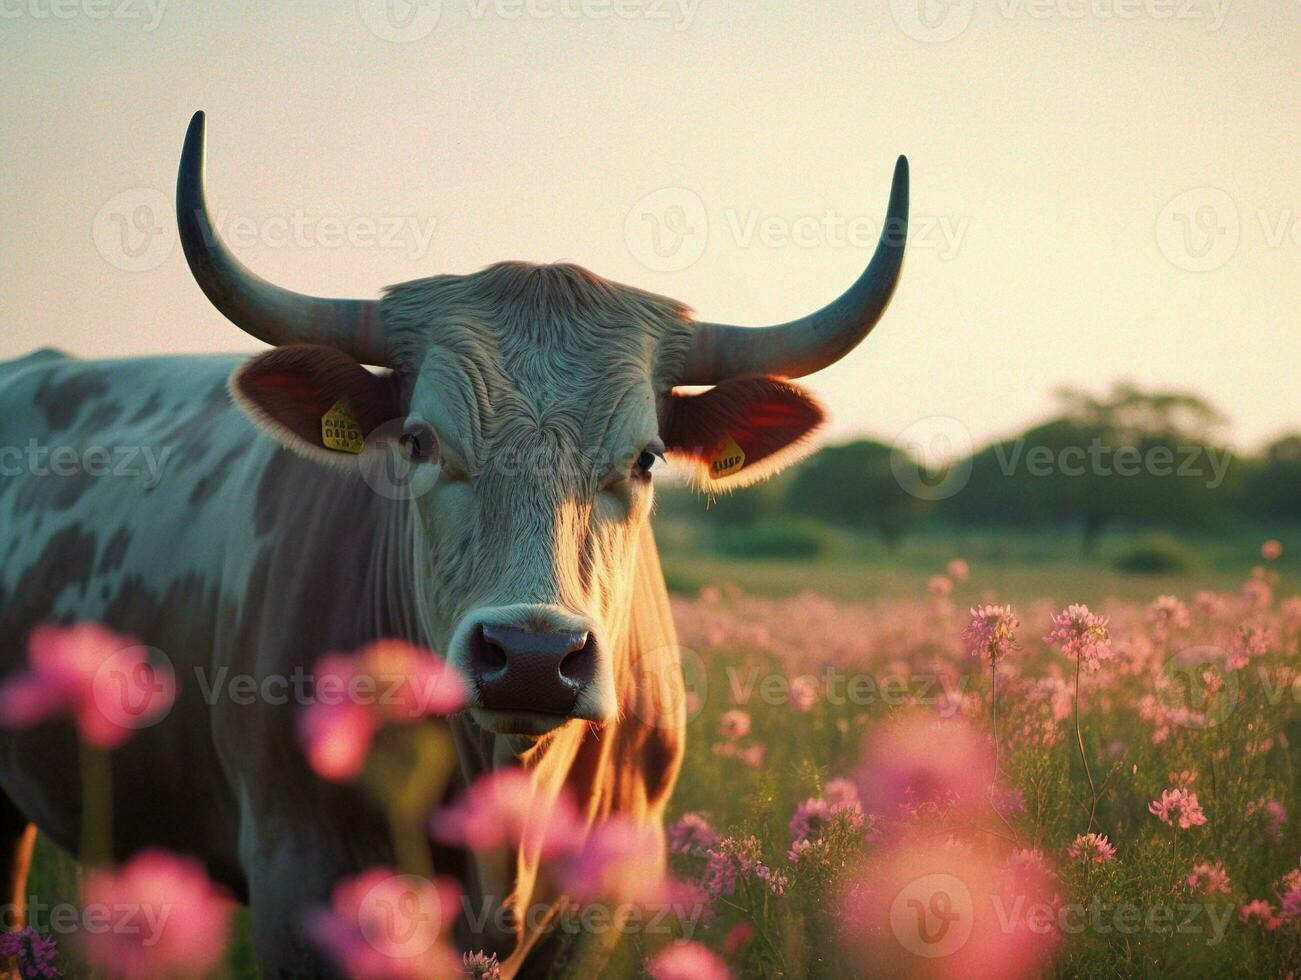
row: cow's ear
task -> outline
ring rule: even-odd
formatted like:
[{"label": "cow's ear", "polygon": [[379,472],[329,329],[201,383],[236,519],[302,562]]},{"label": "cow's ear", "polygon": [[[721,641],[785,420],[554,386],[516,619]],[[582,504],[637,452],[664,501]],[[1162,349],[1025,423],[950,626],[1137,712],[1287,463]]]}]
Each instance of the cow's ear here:
[{"label": "cow's ear", "polygon": [[807,391],[792,383],[768,377],[753,377],[727,381],[699,395],[670,394],[663,434],[668,453],[688,465],[693,484],[706,491],[733,489],[758,482],[813,452],[810,436],[825,420],[825,411]]},{"label": "cow's ear", "polygon": [[333,348],[311,345],[289,345],[271,350],[244,363],[232,376],[228,386],[237,405],[261,428],[293,452],[329,464],[348,466],[361,451],[367,437],[381,426],[401,416],[399,387],[395,376],[373,374],[349,356]]}]

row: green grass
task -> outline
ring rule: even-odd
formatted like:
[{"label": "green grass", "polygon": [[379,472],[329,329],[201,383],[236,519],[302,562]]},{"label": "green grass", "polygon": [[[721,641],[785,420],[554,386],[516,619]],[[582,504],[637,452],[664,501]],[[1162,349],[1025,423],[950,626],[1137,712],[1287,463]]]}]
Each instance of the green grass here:
[{"label": "green grass", "polygon": [[[1190,593],[1198,588],[1235,592],[1261,559],[1259,549],[1269,532],[1243,532],[1229,537],[1179,537],[1182,547],[1194,558],[1194,567],[1178,572],[1146,573],[1120,571],[1115,563],[1146,535],[1132,533],[1103,536],[1094,555],[1085,554],[1077,535],[956,530],[920,532],[907,537],[893,550],[873,536],[831,531],[827,556],[813,562],[761,557],[735,558],[719,552],[706,521],[658,521],[656,529],[669,590],[689,596],[707,584],[734,583],[750,595],[780,597],[808,590],[846,601],[924,596],[928,579],[955,556],[968,560],[981,591],[992,590],[1001,600],[1014,601],[1045,597],[1060,601],[1098,602],[1113,595],[1138,601],[1166,593]],[[1301,592],[1301,533],[1289,536],[1296,544],[1271,566],[1279,573],[1279,594]],[[957,602],[980,599],[973,587],[954,591]]]}]

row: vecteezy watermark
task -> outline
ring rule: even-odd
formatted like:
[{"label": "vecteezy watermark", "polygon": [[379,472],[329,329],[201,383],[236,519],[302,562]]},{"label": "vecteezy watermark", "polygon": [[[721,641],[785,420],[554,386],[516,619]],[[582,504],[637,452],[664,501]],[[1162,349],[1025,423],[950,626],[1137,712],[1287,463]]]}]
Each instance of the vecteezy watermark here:
[{"label": "vecteezy watermark", "polygon": [[[248,216],[219,211],[211,216],[213,232],[235,251],[260,246],[268,248],[374,249],[404,251],[417,260],[428,253],[437,230],[437,218],[412,215],[314,215],[300,208],[287,215]],[[177,238],[171,199],[155,188],[132,188],[111,197],[96,213],[92,227],[92,238],[98,252],[113,267],[130,272],[144,272],[157,268],[171,256]]]},{"label": "vecteezy watermark", "polygon": [[[994,0],[988,3],[983,0],[978,6],[1007,21],[1022,19],[1041,20],[1134,22],[1139,21],[1204,23],[1207,31],[1217,31],[1222,27],[1231,6],[1231,0]],[[929,44],[940,44],[957,38],[970,26],[978,8],[977,0],[890,0],[891,15],[899,29],[912,39]]]},{"label": "vecteezy watermark", "polygon": [[132,188],[121,192],[108,200],[96,213],[92,226],[92,239],[99,254],[114,267],[127,272],[142,272],[157,268],[170,256],[176,241],[175,225],[172,219],[172,203],[166,194],[154,188]]},{"label": "vecteezy watermark", "polygon": [[[624,221],[624,240],[631,256],[651,271],[672,272],[688,268],[702,257],[710,241],[729,241],[737,249],[846,248],[870,250],[889,229],[884,229],[880,216],[844,214],[831,209],[814,214],[797,215],[769,213],[758,208],[732,205],[711,210],[698,193],[683,187],[665,187],[646,194],[629,209]],[[912,215],[907,232],[907,244],[912,251],[930,251],[946,262],[957,257],[965,240],[970,220],[964,217]]]},{"label": "vecteezy watermark", "polygon": [[947,873],[933,873],[911,880],[899,891],[891,905],[889,918],[892,932],[902,947],[914,955],[928,959],[952,955],[966,944],[974,927],[975,915],[974,903],[970,890],[960,878]]},{"label": "vecteezy watermark", "polygon": [[896,435],[890,458],[891,470],[900,487],[913,496],[923,500],[933,501],[949,498],[961,491],[971,478],[973,441],[969,430],[958,420],[950,416],[932,416],[915,421]]},{"label": "vecteezy watermark", "polygon": [[665,187],[645,195],[629,210],[624,223],[625,242],[633,258],[652,271],[665,272],[680,271],[694,264],[704,253],[709,240],[710,222],[704,201],[693,191],[680,187]]},{"label": "vecteezy watermark", "polygon": [[1025,896],[1006,896],[995,894],[989,898],[1000,929],[1009,934],[1022,927],[1034,934],[1043,935],[1054,933],[1073,935],[1088,933],[1099,935],[1134,935],[1139,934],[1205,936],[1205,946],[1220,945],[1238,907],[1232,903],[1198,902],[1138,904],[1134,903],[1107,904],[1095,897],[1091,902],[1057,904],[1027,901]]},{"label": "vecteezy watermark", "polygon": [[473,905],[468,897],[461,898],[461,916],[477,935],[489,931],[489,922],[498,933],[511,933],[521,922],[529,933],[545,935],[551,933],[598,936],[612,934],[627,935],[693,937],[699,925],[713,913],[710,902],[702,898],[663,901],[566,904],[558,915],[555,905],[535,902],[522,910],[506,907],[485,896]]},{"label": "vecteezy watermark", "polygon": [[134,646],[117,650],[100,664],[92,680],[92,692],[97,709],[112,724],[122,729],[137,730],[151,727],[165,718],[174,702],[176,690],[175,674],[170,659],[161,649],[144,646]]},{"label": "vecteezy watermark", "polygon": [[[669,25],[675,32],[690,29],[702,0],[458,0],[456,12],[472,22],[494,19],[505,21],[642,21]],[[443,16],[453,5],[442,0],[358,0],[358,10],[364,24],[377,38],[396,43],[410,43],[428,37],[438,26]]]},{"label": "vecteezy watermark", "polygon": [[1186,271],[1205,272],[1221,268],[1236,254],[1241,232],[1241,223],[1237,205],[1223,189],[1212,187],[1199,187],[1181,193],[1168,202],[1156,219],[1156,241],[1163,255],[1175,266]]},{"label": "vecteezy watermark", "polygon": [[980,891],[977,897],[957,869],[954,873],[934,872],[909,880],[897,891],[888,913],[894,939],[908,953],[927,960],[955,955],[967,944],[979,922],[985,935],[1053,937],[1086,934],[1123,936],[1140,934],[1204,936],[1206,946],[1219,946],[1236,911],[1234,903],[1202,901],[1145,904],[1127,903],[1106,904],[1096,897],[1089,903],[1046,902],[1023,894]]},{"label": "vecteezy watermark", "polygon": [[258,218],[231,215],[221,210],[213,215],[213,229],[233,250],[257,246],[336,249],[346,247],[362,250],[376,249],[405,251],[413,258],[420,258],[427,254],[436,233],[437,218],[408,215],[351,216],[347,217],[326,215],[312,216],[300,209],[288,216],[274,215]]},{"label": "vecteezy watermark", "polygon": [[321,704],[328,705],[390,706],[410,709],[413,714],[428,714],[431,707],[446,702],[447,685],[456,682],[442,675],[418,679],[403,672],[364,672],[347,675],[329,671],[318,673],[304,665],[296,666],[287,673],[254,674],[232,670],[228,665],[213,667],[193,666],[195,688],[204,702],[210,706],[226,701],[237,706],[266,705],[272,706]]},{"label": "vecteezy watermark", "polygon": [[1216,489],[1222,484],[1232,461],[1232,451],[1201,445],[1176,446],[1162,445],[1143,447],[1132,445],[1111,445],[1096,437],[1087,444],[1056,447],[1040,445],[1027,446],[1027,440],[1023,436],[1010,443],[998,443],[992,448],[1002,476],[1012,477],[1020,470],[1032,477],[1065,476],[1134,477],[1142,475],[1157,477],[1174,477],[1203,480],[1207,489]]},{"label": "vecteezy watermark", "polygon": [[1255,208],[1254,221],[1244,222],[1238,205],[1226,191],[1217,187],[1203,186],[1182,192],[1170,200],[1156,217],[1155,232],[1157,245],[1166,259],[1179,269],[1191,272],[1210,272],[1223,267],[1233,259],[1246,230],[1259,227],[1260,244],[1269,249],[1301,248],[1301,216],[1288,207],[1275,211],[1264,208]]},{"label": "vecteezy watermark", "polygon": [[88,934],[92,935],[111,934],[140,936],[139,944],[148,949],[159,942],[174,908],[173,903],[101,903],[93,902],[82,905],[67,902],[49,903],[31,895],[24,904],[0,903],[0,913],[8,920],[24,914],[27,924],[43,934],[55,935]]},{"label": "vecteezy watermark", "polygon": [[970,676],[954,672],[922,672],[874,674],[844,671],[833,665],[827,665],[819,674],[807,673],[791,677],[779,672],[766,672],[756,665],[744,670],[731,665],[725,671],[732,703],[742,707],[758,702],[768,706],[794,705],[807,709],[819,702],[835,707],[853,706],[864,707],[879,704],[892,708],[923,705],[937,707],[937,717],[949,718],[962,708],[962,699],[970,683]]},{"label": "vecteezy watermark", "polygon": [[84,475],[95,478],[107,477],[133,479],[141,478],[142,489],[153,489],[160,484],[164,467],[174,447],[114,446],[93,445],[85,447],[43,445],[33,438],[23,446],[0,446],[0,476],[11,477],[23,475],[63,478]]},{"label": "vecteezy watermark", "polygon": [[638,696],[623,708],[651,727],[674,729],[694,719],[703,709],[708,696],[709,680],[704,661],[696,651],[688,647],[670,645],[648,651],[639,658],[641,675],[634,686]]},{"label": "vecteezy watermark", "polygon": [[30,19],[36,21],[84,19],[90,20],[142,22],[144,32],[153,32],[160,24],[165,12],[166,0],[0,0],[0,20]]}]

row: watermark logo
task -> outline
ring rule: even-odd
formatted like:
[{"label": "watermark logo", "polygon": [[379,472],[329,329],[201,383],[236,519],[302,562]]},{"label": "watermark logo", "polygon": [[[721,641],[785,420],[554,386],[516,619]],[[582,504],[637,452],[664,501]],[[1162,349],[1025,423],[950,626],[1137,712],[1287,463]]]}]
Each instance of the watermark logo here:
[{"label": "watermark logo", "polygon": [[358,909],[359,924],[363,937],[380,953],[400,960],[411,960],[428,952],[438,940],[442,922],[441,900],[434,882],[419,876],[406,874],[387,877],[370,888],[363,898]]},{"label": "watermark logo", "polygon": [[709,220],[704,202],[696,192],[680,187],[666,187],[653,192],[640,199],[627,214],[624,227],[625,241],[632,257],[652,271],[673,272],[684,270],[699,260],[704,253],[709,239]]},{"label": "watermark logo", "polygon": [[111,265],[126,272],[143,272],[156,269],[170,256],[176,241],[175,229],[171,217],[172,206],[167,196],[155,188],[133,188],[121,192],[110,199],[96,213],[92,227],[92,238],[97,251]]},{"label": "watermark logo", "polygon": [[102,662],[92,679],[92,691],[97,710],[116,727],[133,730],[151,727],[163,719],[174,702],[176,689],[175,674],[170,660],[164,652],[156,648],[144,646],[134,646],[118,650]]},{"label": "watermark logo", "polygon": [[1181,270],[1193,272],[1209,272],[1220,268],[1232,259],[1239,245],[1241,222],[1237,205],[1226,191],[1214,187],[1201,187],[1188,190],[1171,199],[1158,215],[1155,229],[1158,246],[1167,260]]},{"label": "watermark logo", "polygon": [[963,881],[951,874],[933,873],[910,881],[895,897],[890,910],[890,926],[897,940],[907,951],[922,958],[937,958],[950,955],[961,949],[969,939],[974,925],[974,909],[971,893]]},{"label": "watermark logo", "polygon": [[1156,693],[1168,719],[1180,727],[1198,730],[1211,729],[1227,721],[1239,702],[1240,682],[1237,671],[1226,669],[1226,652],[1218,646],[1198,645],[1179,650],[1165,661],[1156,680]]},{"label": "watermark logo", "polygon": [[441,466],[436,463],[412,459],[401,442],[407,422],[403,419],[395,419],[382,424],[367,435],[363,450],[358,459],[359,470],[366,484],[378,495],[389,500],[413,500],[422,497],[436,486]]},{"label": "watermark logo", "polygon": [[927,44],[937,44],[952,40],[965,31],[972,19],[976,0],[890,0],[891,14],[899,28],[910,38]]},{"label": "watermark logo", "polygon": [[692,648],[671,645],[650,650],[641,660],[642,679],[638,686],[639,697],[631,706],[633,713],[644,723],[654,728],[677,728],[684,720],[690,722],[703,710],[708,694],[708,675],[703,659]]},{"label": "watermark logo", "polygon": [[890,458],[891,470],[900,487],[913,496],[923,500],[934,501],[952,497],[965,487],[971,476],[973,443],[971,433],[959,420],[948,416],[931,416],[912,423],[896,436]]},{"label": "watermark logo", "polygon": [[143,32],[151,33],[157,29],[164,15],[166,5],[165,0],[0,0],[0,20],[13,20],[27,18],[36,21],[56,20],[65,21],[80,18],[96,21],[121,21],[144,22]]},{"label": "watermark logo", "polygon": [[423,39],[433,32],[438,25],[442,10],[441,0],[358,0],[358,11],[365,26],[378,38],[395,43],[409,43]]}]

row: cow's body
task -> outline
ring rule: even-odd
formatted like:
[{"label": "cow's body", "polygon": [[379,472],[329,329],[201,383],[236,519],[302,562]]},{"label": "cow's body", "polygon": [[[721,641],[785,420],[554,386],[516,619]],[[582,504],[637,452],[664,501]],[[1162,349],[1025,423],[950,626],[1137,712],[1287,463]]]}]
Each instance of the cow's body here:
[{"label": "cow's body", "polygon": [[[330,882],[366,867],[393,863],[386,828],[359,793],[318,779],[309,771],[295,739],[293,687],[236,688],[236,677],[294,679],[327,650],[350,651],[377,637],[396,636],[434,646],[447,638],[424,635],[404,554],[415,532],[409,504],[374,493],[362,479],[295,456],[270,439],[231,404],[226,383],[240,360],[221,356],[83,362],[46,351],[0,366],[0,445],[14,447],[108,448],[121,468],[128,450],[150,448],[162,465],[156,478],[139,452],[136,473],[12,473],[12,453],[0,489],[0,670],[9,675],[24,663],[26,635],[40,621],[97,620],[167,654],[181,685],[176,705],[163,721],[140,731],[114,755],[114,846],[119,858],[149,844],[196,854],[233,892],[251,901],[264,960],[292,967],[307,953],[283,947],[282,919],[327,898]],[[676,695],[646,686],[673,682],[672,633],[650,534],[642,538],[629,643],[655,653],[649,678],[625,695],[634,711],[599,734],[580,724],[562,730],[538,756],[525,756],[551,793],[565,780],[577,784],[594,817],[614,809],[657,821],[680,764],[680,725],[642,726],[634,699],[653,695],[659,720]],[[0,787],[23,814],[65,847],[75,850],[79,832],[78,752],[70,725],[50,725],[0,736]],[[453,718],[464,778],[498,764],[520,764],[470,723]],[[462,863],[466,856],[447,851],[436,860],[467,883],[471,903],[505,900],[513,884]],[[463,933],[466,947],[511,948],[509,936]],[[516,900],[527,906],[530,869],[523,868]]]},{"label": "cow's body", "polygon": [[[0,673],[18,672],[37,623],[96,620],[163,652],[174,667],[180,694],[169,714],[113,752],[113,853],[120,858],[150,844],[196,855],[249,906],[264,976],[318,975],[327,969],[301,937],[302,918],[343,875],[394,862],[385,823],[342,773],[313,771],[296,736],[308,670],[322,656],[391,636],[440,650],[465,682],[466,708],[449,718],[463,784],[491,768],[525,766],[529,801],[543,814],[567,788],[591,825],[617,813],[647,829],[663,865],[662,812],[681,763],[686,695],[650,525],[656,460],[673,455],[709,493],[748,485],[804,455],[824,415],[813,397],[788,381],[834,363],[864,338],[888,306],[901,267],[907,228],[908,166],[898,160],[882,237],[866,270],[839,299],[800,319],[758,330],[695,321],[682,303],[605,280],[577,266],[502,263],[469,275],[443,275],[391,286],[380,300],[327,300],[283,289],[257,277],[231,254],[212,225],[203,186],[204,117],[197,113],[186,136],[176,191],[179,237],[197,283],[227,318],[275,348],[255,358],[187,357],[81,362],[47,350],[0,367]],[[535,844],[520,840],[508,856],[436,850],[433,866],[462,880],[470,905],[456,927],[462,948],[501,951],[506,975],[545,969],[551,944],[539,939],[564,897],[548,893],[557,877],[539,873]],[[71,849],[82,831],[77,741],[71,723],[51,721],[23,731],[0,731],[0,858],[11,856],[14,888],[22,891],[32,822]],[[376,478],[375,461],[403,466],[406,490]],[[709,387],[702,395],[675,392],[678,385]]]}]

